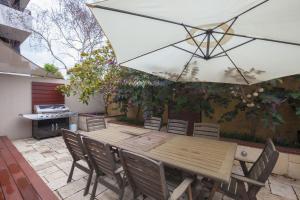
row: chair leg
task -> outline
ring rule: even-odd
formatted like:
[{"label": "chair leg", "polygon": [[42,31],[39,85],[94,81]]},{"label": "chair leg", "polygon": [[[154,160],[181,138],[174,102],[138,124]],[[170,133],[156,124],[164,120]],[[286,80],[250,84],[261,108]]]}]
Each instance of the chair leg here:
[{"label": "chair leg", "polygon": [[75,166],[75,161],[73,161],[70,172],[68,178],[67,183],[69,183],[72,179],[73,174]]},{"label": "chair leg", "polygon": [[190,185],[188,188],[188,192],[187,190],[188,194],[188,200],[193,200],[192,189]]},{"label": "chair leg", "polygon": [[87,184],[84,192],[84,196],[88,194],[90,186],[93,173],[93,170],[91,170],[89,174],[88,181],[87,179]]},{"label": "chair leg", "polygon": [[119,200],[122,200],[124,195],[125,186],[122,186],[122,187],[119,194]]},{"label": "chair leg", "polygon": [[216,191],[217,191],[218,186],[217,182],[215,182],[211,191],[209,195],[208,200],[212,200]]},{"label": "chair leg", "polygon": [[95,180],[92,192],[90,200],[94,200],[95,196],[98,183],[98,180],[99,176],[97,173]]}]

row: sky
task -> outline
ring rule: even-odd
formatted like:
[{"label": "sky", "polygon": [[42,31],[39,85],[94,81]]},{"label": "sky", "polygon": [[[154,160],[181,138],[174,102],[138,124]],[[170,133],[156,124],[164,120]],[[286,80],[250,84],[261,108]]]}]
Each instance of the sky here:
[{"label": "sky", "polygon": [[[42,67],[47,63],[54,64],[59,68],[63,68],[63,66],[56,61],[55,60],[47,50],[43,48],[38,48],[32,47],[31,43],[32,41],[32,36],[29,36],[26,41],[23,42],[21,46],[21,54],[25,57],[32,61],[34,63]],[[38,6],[42,8],[46,8],[49,9],[55,5],[55,0],[31,0],[28,5],[26,9],[31,10],[32,7],[34,7]],[[67,61],[67,65],[70,66],[74,66],[75,63],[69,59],[65,59],[70,61]],[[61,70],[64,75],[66,72],[65,70]]]}]

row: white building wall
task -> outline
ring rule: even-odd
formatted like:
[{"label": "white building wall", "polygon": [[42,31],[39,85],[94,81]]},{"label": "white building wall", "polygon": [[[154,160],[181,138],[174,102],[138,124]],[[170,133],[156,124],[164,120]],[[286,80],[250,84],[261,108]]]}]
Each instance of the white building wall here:
[{"label": "white building wall", "polygon": [[[30,113],[32,112],[31,97],[31,82],[65,83],[65,80],[59,80],[43,78],[35,78],[16,76],[4,75],[0,75],[0,135],[6,135],[12,139],[26,138],[31,137],[32,133],[31,121],[18,116],[19,114]],[[104,105],[102,95],[96,95],[91,101],[89,105],[86,105],[79,102],[77,97],[66,97],[65,100],[66,105],[69,106],[72,111],[77,112],[83,113],[94,112],[104,112]]]},{"label": "white building wall", "polygon": [[32,16],[27,12],[22,12],[6,6],[0,4],[0,36],[11,40],[15,40],[21,42],[23,42],[31,33],[32,32],[28,29],[32,26]]}]

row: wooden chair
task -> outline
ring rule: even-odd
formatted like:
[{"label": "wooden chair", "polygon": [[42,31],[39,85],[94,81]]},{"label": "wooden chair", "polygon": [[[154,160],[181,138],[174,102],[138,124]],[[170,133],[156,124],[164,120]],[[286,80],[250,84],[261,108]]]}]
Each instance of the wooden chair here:
[{"label": "wooden chair", "polygon": [[[118,167],[114,159],[114,156],[112,150],[111,152],[111,147],[109,144],[105,144],[95,140],[85,137],[83,137],[83,143],[87,151],[87,154],[92,164],[94,169],[95,169],[96,175],[95,181],[91,196],[91,200],[94,199],[97,187],[98,181],[105,186],[118,194],[119,194],[119,199],[123,199],[124,189],[124,182],[122,177],[121,174],[123,172],[123,168],[122,167]],[[115,182],[118,184],[112,184],[105,179],[104,180],[104,175],[106,175],[112,178],[117,181]]]},{"label": "wooden chair", "polygon": [[[73,174],[75,167],[89,174],[89,175],[86,187],[84,193],[85,196],[89,191],[91,180],[93,173],[93,168],[90,161],[87,156],[86,152],[83,146],[81,136],[78,134],[65,129],[62,129],[62,135],[67,148],[72,156],[73,160],[72,166],[69,174],[67,182],[69,183],[72,179]],[[83,160],[87,163],[88,167],[81,165],[81,164],[77,162]]]},{"label": "wooden chair", "polygon": [[167,131],[169,133],[173,133],[182,135],[186,135],[187,134],[188,126],[188,121],[178,120],[174,119],[170,119],[168,120]]},{"label": "wooden chair", "polygon": [[223,183],[219,185],[217,190],[229,197],[236,199],[247,200],[257,200],[256,196],[261,187],[264,187],[267,180],[276,164],[279,154],[270,138],[268,139],[263,151],[257,160],[252,166],[249,171],[244,161],[240,161],[243,171],[245,176],[243,176],[232,174],[230,183],[228,184]]},{"label": "wooden chair", "polygon": [[153,198],[153,199],[166,200],[170,199],[175,200],[179,199],[187,190],[189,199],[190,200],[192,199],[192,193],[191,184],[193,180],[189,178],[184,179],[184,181],[173,191],[171,195],[169,193],[165,177],[164,168],[162,162],[158,162],[145,157],[125,150],[121,150],[120,153],[121,161],[126,174],[128,180],[133,190],[135,200],[140,195],[141,195]]},{"label": "wooden chair", "polygon": [[86,120],[87,128],[88,132],[93,131],[102,130],[100,129],[105,129],[106,127],[105,119],[104,116],[90,115],[86,115]]},{"label": "wooden chair", "polygon": [[152,117],[150,118],[145,120],[144,124],[144,128],[148,129],[155,130],[159,131],[161,129],[162,119],[158,117]]},{"label": "wooden chair", "polygon": [[200,137],[204,137],[212,139],[216,139],[218,140],[220,136],[220,126],[218,124],[206,123],[194,123],[194,125],[193,136]]}]

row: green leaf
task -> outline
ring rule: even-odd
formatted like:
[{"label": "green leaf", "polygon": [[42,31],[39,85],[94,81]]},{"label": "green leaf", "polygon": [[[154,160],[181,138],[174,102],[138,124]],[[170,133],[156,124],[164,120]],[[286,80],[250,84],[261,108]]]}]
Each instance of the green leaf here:
[{"label": "green leaf", "polygon": [[300,107],[297,107],[296,110],[296,115],[299,116],[300,116]]}]

